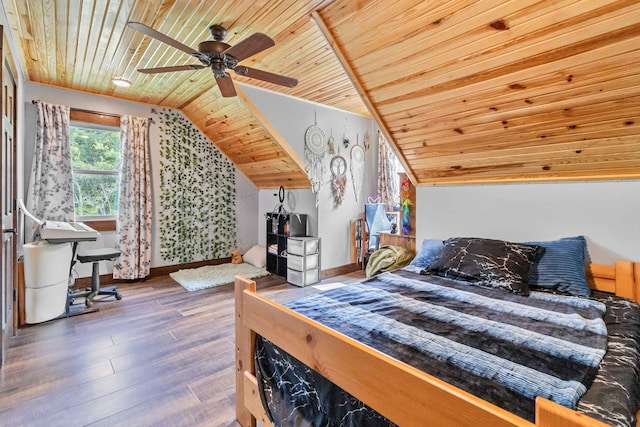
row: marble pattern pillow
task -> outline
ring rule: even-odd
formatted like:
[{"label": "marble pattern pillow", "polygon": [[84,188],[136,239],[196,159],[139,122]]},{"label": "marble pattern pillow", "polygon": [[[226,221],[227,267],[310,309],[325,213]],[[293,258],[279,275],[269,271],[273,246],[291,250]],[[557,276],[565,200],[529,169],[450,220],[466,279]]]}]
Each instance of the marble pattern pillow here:
[{"label": "marble pattern pillow", "polygon": [[480,238],[452,238],[445,241],[443,248],[432,264],[421,272],[425,274],[431,274],[464,281],[483,286],[503,289],[517,294],[528,295],[529,291],[527,280],[534,261],[545,250],[541,246],[490,239]]}]

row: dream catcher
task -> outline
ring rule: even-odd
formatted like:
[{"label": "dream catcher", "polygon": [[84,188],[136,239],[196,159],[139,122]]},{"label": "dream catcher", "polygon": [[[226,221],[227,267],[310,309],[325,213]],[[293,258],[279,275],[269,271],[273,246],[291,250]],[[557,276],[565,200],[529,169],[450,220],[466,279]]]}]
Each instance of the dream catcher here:
[{"label": "dream catcher", "polygon": [[327,140],[324,131],[315,123],[308,127],[305,133],[305,156],[307,160],[307,172],[311,185],[312,192],[316,195],[316,208],[319,204],[319,194],[323,185],[323,177],[325,169],[323,164],[323,160],[327,152]]},{"label": "dream catcher", "polygon": [[335,204],[336,207],[341,205],[343,201],[346,185],[346,179],[347,163],[345,158],[340,155],[338,149],[338,154],[331,159],[330,166],[330,170],[332,175],[331,182],[331,186]]},{"label": "dream catcher", "polygon": [[351,149],[350,154],[351,165],[350,163],[350,169],[355,196],[356,203],[358,200],[358,196],[361,190],[364,176],[365,152],[363,148],[359,144],[357,138],[356,143]]}]

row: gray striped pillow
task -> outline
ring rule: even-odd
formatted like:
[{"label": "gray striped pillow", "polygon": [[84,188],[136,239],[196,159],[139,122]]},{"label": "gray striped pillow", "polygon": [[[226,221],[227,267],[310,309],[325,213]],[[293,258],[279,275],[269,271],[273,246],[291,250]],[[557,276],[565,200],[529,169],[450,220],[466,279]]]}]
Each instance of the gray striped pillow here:
[{"label": "gray striped pillow", "polygon": [[534,244],[545,248],[544,252],[533,265],[528,283],[530,288],[544,288],[567,293],[577,296],[590,296],[590,290],[587,283],[585,267],[586,255],[586,239],[582,236],[557,239],[553,241],[546,241],[526,242],[530,244]]}]

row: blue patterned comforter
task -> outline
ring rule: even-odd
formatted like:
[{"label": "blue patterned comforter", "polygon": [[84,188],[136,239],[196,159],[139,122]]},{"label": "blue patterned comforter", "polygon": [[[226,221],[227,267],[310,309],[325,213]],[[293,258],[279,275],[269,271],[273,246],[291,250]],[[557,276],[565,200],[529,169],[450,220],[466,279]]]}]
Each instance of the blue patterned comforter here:
[{"label": "blue patterned comforter", "polygon": [[[535,396],[542,396],[573,409],[577,407],[590,415],[603,412],[602,406],[578,403],[594,380],[608,347],[606,312],[608,301],[563,296],[535,291],[527,297],[432,276],[422,276],[408,268],[379,275],[365,282],[324,292],[287,304],[294,310],[522,417],[534,421]],[[388,425],[388,421],[304,366],[264,340],[259,339],[257,364],[264,399],[276,425],[299,425],[303,419],[315,425]],[[638,337],[631,338],[636,341],[636,366]]]}]

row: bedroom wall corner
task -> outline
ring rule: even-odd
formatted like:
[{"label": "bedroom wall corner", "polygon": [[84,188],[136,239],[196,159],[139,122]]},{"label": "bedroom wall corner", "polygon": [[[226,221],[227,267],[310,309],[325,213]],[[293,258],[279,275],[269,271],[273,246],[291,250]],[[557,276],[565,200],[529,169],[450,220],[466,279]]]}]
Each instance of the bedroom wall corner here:
[{"label": "bedroom wall corner", "polygon": [[[23,105],[25,113],[25,118],[22,125],[24,129],[24,142],[23,172],[22,177],[24,184],[20,197],[26,200],[26,194],[35,144],[35,128],[37,109],[30,101],[39,100],[50,103],[68,105],[75,108],[97,111],[109,114],[128,114],[146,117],[151,117],[151,106],[144,104],[120,100],[109,97],[105,97],[43,85],[32,83],[25,83],[25,95]],[[115,232],[106,231],[100,233],[100,238],[95,242],[81,242],[84,248],[114,247],[116,243]],[[152,123],[149,130],[152,162],[152,175],[158,166],[154,164],[154,158],[158,156],[154,151],[154,146],[157,146],[158,133],[157,124]],[[163,265],[159,262],[156,228],[156,221],[154,220],[152,235],[152,244],[151,267]],[[91,277],[91,264],[78,264],[74,267],[77,277]],[[112,262],[101,262],[100,269],[101,274],[112,273]],[[155,199],[157,192],[157,179],[155,174],[152,178],[152,191],[154,195],[154,208],[158,205]]]},{"label": "bedroom wall corner", "polygon": [[[372,120],[340,110],[282,95],[243,84],[242,89],[251,100],[280,133],[290,146],[301,158],[305,160],[305,133],[308,127],[315,124],[323,130],[327,138],[334,136],[336,155],[340,154],[346,161],[347,166],[346,175],[347,180],[342,203],[336,203],[331,187],[332,179],[330,163],[335,154],[326,154],[322,161],[324,171],[321,189],[318,194],[318,207],[315,207],[315,194],[308,190],[291,190],[299,202],[293,211],[310,215],[308,219],[310,234],[321,238],[321,265],[322,270],[343,266],[350,263],[350,246],[349,237],[351,220],[358,218],[363,211],[366,198],[376,191],[377,161],[377,144]],[[357,195],[353,182],[350,168],[352,163],[350,156],[352,147],[357,144],[364,148],[364,134],[368,134],[369,149],[365,150],[364,176]],[[277,197],[272,196],[277,190],[260,190],[260,208],[258,213],[260,225],[260,241],[264,243],[265,236],[264,213],[272,211],[277,202]],[[350,143],[345,147],[342,140],[346,136]]]},{"label": "bedroom wall corner", "polygon": [[255,213],[259,211],[259,192],[256,186],[241,172],[236,167],[236,208],[237,240],[237,250],[244,253],[253,246],[259,243],[259,238],[261,234],[259,233],[260,221],[257,220]]},{"label": "bedroom wall corner", "polygon": [[[31,165],[35,136],[36,109],[31,100],[36,99],[55,104],[63,103],[71,107],[119,115],[127,114],[153,118],[149,131],[151,158],[153,202],[154,215],[152,227],[152,244],[151,267],[159,267],[175,264],[175,262],[164,260],[160,252],[160,226],[157,211],[160,207],[160,143],[159,116],[151,112],[159,109],[150,105],[73,91],[31,83],[26,83],[21,107],[24,111],[24,119],[21,126],[24,133],[24,140],[22,167],[19,180],[23,183],[20,197],[25,197]],[[229,218],[238,224],[236,238],[238,247],[247,249],[257,242],[257,223],[254,217],[245,220],[245,216],[250,212],[255,213],[258,205],[258,189],[240,173],[236,170],[236,218]],[[83,242],[84,247],[115,247],[115,232],[101,232],[101,238],[96,242]],[[78,277],[89,277],[91,273],[91,265],[80,264],[76,266]],[[111,263],[104,263],[99,267],[102,274],[112,272]],[[176,112],[183,117],[182,113]]]}]

